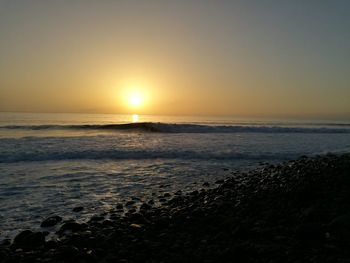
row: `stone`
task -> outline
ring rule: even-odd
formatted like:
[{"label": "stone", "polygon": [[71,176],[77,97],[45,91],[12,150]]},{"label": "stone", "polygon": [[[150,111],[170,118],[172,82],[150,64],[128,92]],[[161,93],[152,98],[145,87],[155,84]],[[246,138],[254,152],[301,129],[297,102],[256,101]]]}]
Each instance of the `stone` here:
[{"label": "stone", "polygon": [[46,219],[41,223],[41,227],[50,227],[54,226],[58,223],[62,221],[62,217],[58,216],[52,216]]},{"label": "stone", "polygon": [[17,247],[24,248],[35,248],[44,245],[45,241],[45,237],[43,233],[39,232],[33,232],[29,230],[25,230],[15,237],[14,241],[14,245]]},{"label": "stone", "polygon": [[140,210],[148,210],[152,208],[151,205],[147,204],[148,203],[144,203],[140,206]]},{"label": "stone", "polygon": [[104,217],[102,216],[96,216],[98,215],[91,217],[90,221],[100,221],[104,220]]},{"label": "stone", "polygon": [[67,259],[75,256],[79,253],[79,249],[77,247],[73,246],[63,246],[57,249],[57,254],[63,259]]},{"label": "stone", "polygon": [[59,232],[63,232],[69,230],[73,232],[79,231],[85,228],[86,226],[85,224],[81,224],[74,222],[66,222],[68,223],[64,223],[61,227],[59,231]]},{"label": "stone", "polygon": [[80,206],[76,207],[71,210],[74,212],[80,212],[85,209],[83,208],[85,207]]},{"label": "stone", "polygon": [[123,204],[117,204],[116,207],[116,209],[120,210],[123,209]]},{"label": "stone", "polygon": [[331,233],[334,233],[337,237],[348,240],[350,237],[350,214],[345,214],[335,218],[329,223],[328,228],[330,229]]},{"label": "stone", "polygon": [[224,180],[219,180],[215,181],[215,184],[223,184],[224,182]]},{"label": "stone", "polygon": [[14,238],[14,242],[15,244],[18,243],[22,242],[24,238],[30,234],[34,233],[33,232],[29,230],[25,230],[21,232]]},{"label": "stone", "polygon": [[130,206],[135,204],[135,201],[131,200],[126,202],[126,206]]},{"label": "stone", "polygon": [[134,224],[130,224],[130,228],[137,229],[141,229],[142,227],[142,225],[133,223]]}]

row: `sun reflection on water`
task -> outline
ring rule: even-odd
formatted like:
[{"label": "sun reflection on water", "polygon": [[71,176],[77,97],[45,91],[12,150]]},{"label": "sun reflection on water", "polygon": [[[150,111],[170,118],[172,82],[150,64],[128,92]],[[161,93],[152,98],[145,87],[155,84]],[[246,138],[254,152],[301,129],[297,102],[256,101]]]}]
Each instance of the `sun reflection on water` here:
[{"label": "sun reflection on water", "polygon": [[139,121],[139,115],[137,114],[133,114],[132,117],[132,122],[135,123]]}]

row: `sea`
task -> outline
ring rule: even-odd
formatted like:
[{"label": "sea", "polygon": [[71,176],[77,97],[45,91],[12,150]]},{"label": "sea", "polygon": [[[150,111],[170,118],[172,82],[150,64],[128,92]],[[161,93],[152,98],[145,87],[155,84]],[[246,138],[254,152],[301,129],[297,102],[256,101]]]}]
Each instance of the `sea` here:
[{"label": "sea", "polygon": [[[92,216],[110,211],[119,203],[134,200],[136,206],[153,199],[156,206],[161,204],[160,198],[166,193],[172,194],[180,190],[185,193],[198,189],[215,186],[215,182],[236,173],[258,168],[267,163],[274,164],[294,159],[303,155],[312,156],[330,153],[339,153],[350,152],[350,120],[329,120],[255,119],[224,117],[167,116],[95,114],[44,114],[22,113],[0,113],[0,240],[11,238],[24,229],[38,230],[43,219],[53,215],[59,215],[66,219],[73,219],[82,223]],[[73,208],[81,205],[85,209],[78,213],[71,212]]]}]

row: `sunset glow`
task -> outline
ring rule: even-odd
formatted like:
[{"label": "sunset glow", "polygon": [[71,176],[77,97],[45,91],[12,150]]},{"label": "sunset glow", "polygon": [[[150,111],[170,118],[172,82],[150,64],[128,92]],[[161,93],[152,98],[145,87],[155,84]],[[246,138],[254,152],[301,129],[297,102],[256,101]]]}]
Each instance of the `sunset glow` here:
[{"label": "sunset glow", "polygon": [[128,103],[133,107],[137,107],[141,106],[143,101],[142,98],[141,94],[138,92],[132,92],[131,94],[130,92],[128,99]]},{"label": "sunset glow", "polygon": [[[12,1],[0,4],[0,10],[4,10],[0,19],[0,111],[21,112],[109,113],[118,114],[189,115],[253,117],[350,118],[349,96],[349,62],[347,58],[350,41],[348,34],[350,24],[348,16],[349,1],[323,1],[320,5],[309,2],[299,5],[292,2],[281,3],[277,1],[267,9],[261,1],[250,3],[243,1],[225,1],[200,3],[196,1],[159,1],[108,1],[104,4],[87,4],[82,0],[73,5],[59,1],[57,5],[46,1],[34,5],[29,1]],[[304,10],[315,10],[310,15]],[[331,12],[332,8],[340,12]]]}]

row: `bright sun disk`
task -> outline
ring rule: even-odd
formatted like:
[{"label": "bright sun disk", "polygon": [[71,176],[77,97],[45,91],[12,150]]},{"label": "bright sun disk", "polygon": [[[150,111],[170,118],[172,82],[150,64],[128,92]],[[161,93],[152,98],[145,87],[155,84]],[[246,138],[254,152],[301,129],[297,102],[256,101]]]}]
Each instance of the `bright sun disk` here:
[{"label": "bright sun disk", "polygon": [[136,107],[140,106],[142,103],[142,98],[140,94],[138,93],[130,93],[129,96],[128,101],[131,106]]}]

